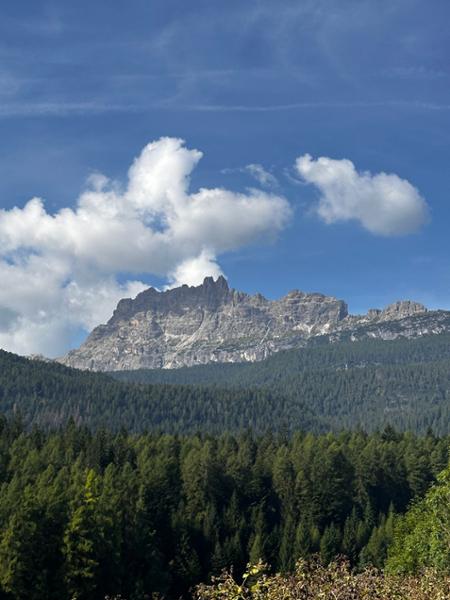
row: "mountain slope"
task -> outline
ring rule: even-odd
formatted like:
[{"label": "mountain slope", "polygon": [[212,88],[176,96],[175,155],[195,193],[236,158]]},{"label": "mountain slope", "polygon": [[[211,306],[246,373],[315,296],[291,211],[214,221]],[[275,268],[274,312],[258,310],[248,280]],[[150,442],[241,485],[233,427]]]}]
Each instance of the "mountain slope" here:
[{"label": "mountain slope", "polygon": [[434,364],[450,365],[450,334],[445,334],[427,335],[413,339],[401,337],[388,341],[368,337],[355,342],[345,341],[330,344],[327,336],[314,338],[307,347],[279,352],[262,361],[251,363],[214,363],[174,369],[144,369],[125,371],[115,371],[110,373],[116,380],[149,384],[149,383],[176,384],[234,386],[247,387],[256,385],[276,386],[281,382],[291,380],[303,373],[322,372],[336,372],[388,367],[397,369],[401,366],[430,366],[431,371]]},{"label": "mountain slope", "polygon": [[373,309],[363,316],[349,315],[345,301],[315,293],[309,294],[295,290],[278,300],[271,301],[258,294],[252,296],[229,288],[225,278],[219,277],[217,281],[207,277],[201,286],[193,287],[184,286],[163,292],[150,288],[133,299],[121,300],[108,323],[97,327],[79,349],[70,352],[59,361],[66,365],[77,368],[104,371],[132,370],[146,368],[171,368],[212,363],[256,362],[285,349],[304,347],[318,337],[326,335],[328,341],[355,340],[367,338],[394,339],[398,337],[414,337],[426,334],[450,331],[450,312],[438,311],[427,311],[423,305],[409,301],[398,302],[382,310]]},{"label": "mountain slope", "polygon": [[289,419],[294,428],[313,431],[322,431],[326,428],[299,399],[291,399],[278,393],[273,389],[220,389],[210,386],[143,385],[118,382],[104,374],[78,371],[58,364],[25,358],[0,350],[0,413],[10,416],[19,416],[27,426],[37,425],[46,428],[60,427],[71,418],[78,424],[95,429],[103,427],[113,430],[124,428],[134,432],[153,430],[175,433],[240,431],[249,427],[260,432],[269,429],[277,430]]},{"label": "mountain slope", "polygon": [[218,365],[214,364],[171,370],[143,370],[111,373],[116,379],[147,383],[214,385],[228,388],[247,389],[252,387],[272,389],[292,403],[300,402],[318,418],[325,428],[335,430],[359,426],[370,431],[389,423],[400,429],[424,432],[430,427],[437,432],[446,434],[450,426],[450,334],[441,334],[412,339],[401,338],[391,341],[368,339],[362,341],[319,345],[309,348],[280,352],[262,362]]},{"label": "mountain slope", "polygon": [[132,378],[143,383],[115,381],[108,375],[70,369],[58,364],[29,360],[0,351],[0,412],[10,415],[21,413],[26,424],[53,427],[65,423],[70,416],[78,423],[94,428],[105,427],[115,430],[125,427],[133,431],[153,430],[183,433],[197,431],[217,433],[228,431],[234,432],[249,428],[256,432],[305,430],[315,432],[360,428],[370,431],[391,424],[398,429],[424,433],[430,426],[436,433],[445,434],[450,432],[450,336],[446,334],[410,340],[401,339],[390,342],[372,340],[350,343],[341,343],[278,353],[264,361],[248,364],[222,365],[212,364],[183,369],[152,371],[114,372],[114,378]]}]

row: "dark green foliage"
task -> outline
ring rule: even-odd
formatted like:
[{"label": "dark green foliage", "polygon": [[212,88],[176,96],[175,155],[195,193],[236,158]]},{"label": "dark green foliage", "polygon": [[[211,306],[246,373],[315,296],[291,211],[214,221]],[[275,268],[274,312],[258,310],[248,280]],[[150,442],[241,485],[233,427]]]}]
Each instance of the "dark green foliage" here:
[{"label": "dark green foliage", "polygon": [[[21,414],[26,424],[53,427],[65,423],[70,416],[77,423],[97,429],[103,427],[116,431],[123,427],[138,432],[147,430],[186,433],[200,431],[213,433],[238,432],[248,428],[260,433],[270,430],[289,433],[298,429],[319,432],[361,428],[371,431],[390,425],[401,431],[408,430],[420,433],[431,431],[440,435],[448,434],[450,426],[450,335],[442,334],[413,340],[369,341],[321,345],[300,350],[279,353],[263,362],[250,364],[214,364],[188,369],[113,373],[118,382],[107,375],[73,370],[54,363],[32,361],[0,351],[0,411],[8,415]],[[412,458],[416,471],[411,473],[411,486],[416,476],[421,482],[424,465]],[[127,383],[124,379],[144,383]]]},{"label": "dark green foliage", "polygon": [[159,592],[167,598],[177,598],[194,585],[233,565],[236,576],[242,573],[248,560],[267,559],[277,570],[290,571],[298,558],[319,552],[326,563],[344,551],[354,565],[383,564],[392,532],[393,517],[404,512],[412,500],[421,496],[434,481],[441,461],[447,461],[449,438],[418,437],[389,430],[369,435],[361,432],[319,435],[296,433],[290,438],[269,433],[259,437],[249,433],[181,436],[162,433],[133,434],[78,428],[72,421],[59,431],[22,431],[17,421],[0,421],[0,596],[13,600],[99,599],[120,594],[129,600],[143,600],[152,592]]},{"label": "dark green foliage", "polygon": [[[7,415],[19,415],[27,426],[36,425],[46,428],[62,425],[70,418],[78,425],[84,424],[94,429],[105,428],[116,431],[123,427],[136,432],[151,430],[186,433],[200,430],[215,433],[226,431],[241,431],[249,427],[260,432],[268,429],[268,421],[277,429],[283,425],[288,413],[291,427],[319,431],[321,427],[317,420],[298,398],[292,401],[274,390],[258,389],[219,389],[214,387],[157,385],[142,385],[119,383],[106,375],[70,369],[58,364],[26,359],[0,350],[0,412]],[[101,446],[94,451],[102,452]]]},{"label": "dark green foliage", "polygon": [[438,480],[421,500],[414,502],[406,514],[395,519],[392,535],[393,541],[388,550],[387,570],[394,573],[411,573],[418,572],[427,567],[431,567],[443,572],[450,572],[450,465],[438,475]]},{"label": "dark green foliage", "polygon": [[[450,334],[441,334],[412,339],[401,339],[386,341],[372,339],[356,342],[329,343],[327,338],[315,338],[313,346],[298,350],[280,352],[260,363],[216,364],[170,370],[148,370],[112,373],[117,380],[145,383],[187,384],[241,389],[260,388],[271,390],[279,396],[285,410],[284,417],[277,413],[266,413],[267,404],[261,409],[275,428],[298,428],[297,407],[301,404],[310,421],[310,428],[315,431],[362,427],[367,430],[373,430],[389,423],[400,430],[410,430],[424,433],[431,428],[435,433],[444,434],[449,432],[450,422]],[[259,419],[248,424],[262,429]]]}]

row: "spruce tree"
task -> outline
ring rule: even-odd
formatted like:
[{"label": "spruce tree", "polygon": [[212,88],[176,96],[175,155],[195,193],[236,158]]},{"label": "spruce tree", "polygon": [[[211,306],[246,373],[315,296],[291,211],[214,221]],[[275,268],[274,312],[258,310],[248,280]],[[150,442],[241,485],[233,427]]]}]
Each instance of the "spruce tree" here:
[{"label": "spruce tree", "polygon": [[84,488],[73,504],[68,524],[64,535],[65,579],[70,598],[74,600],[96,600],[97,596],[99,570],[100,566],[98,553],[100,532],[97,525],[96,510],[99,498],[98,485],[98,479],[93,469],[87,472]]}]

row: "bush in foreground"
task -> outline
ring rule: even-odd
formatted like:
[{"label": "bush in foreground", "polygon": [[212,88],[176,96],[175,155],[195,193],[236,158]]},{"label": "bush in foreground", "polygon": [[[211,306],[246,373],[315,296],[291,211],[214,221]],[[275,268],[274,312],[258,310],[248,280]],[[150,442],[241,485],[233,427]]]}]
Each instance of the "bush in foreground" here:
[{"label": "bush in foreground", "polygon": [[442,572],[450,572],[450,465],[438,475],[437,481],[429,490],[423,499],[414,503],[406,514],[397,518],[392,545],[388,550],[388,559],[385,566],[387,571],[393,573],[413,573],[430,566],[435,568]]},{"label": "bush in foreground", "polygon": [[374,569],[367,569],[359,573],[353,572],[347,562],[343,560],[332,563],[328,566],[323,566],[318,560],[306,561],[302,560],[297,563],[295,573],[268,575],[266,566],[261,563],[248,567],[241,583],[236,582],[230,573],[223,573],[220,577],[214,578],[211,585],[201,585],[196,589],[195,596],[196,600],[448,600],[450,596],[450,576],[442,575],[431,569],[425,571],[419,576],[386,575]]}]

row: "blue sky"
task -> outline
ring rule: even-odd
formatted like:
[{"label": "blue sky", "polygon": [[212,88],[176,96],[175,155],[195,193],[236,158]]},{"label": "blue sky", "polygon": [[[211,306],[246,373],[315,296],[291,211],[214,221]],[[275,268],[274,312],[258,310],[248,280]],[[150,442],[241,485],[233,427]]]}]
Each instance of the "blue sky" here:
[{"label": "blue sky", "polygon": [[[126,188],[127,170],[146,145],[164,136],[185,139],[187,148],[204,153],[191,173],[190,190],[224,188],[238,195],[253,187],[289,202],[291,215],[273,229],[265,222],[259,235],[253,234],[256,224],[244,240],[213,248],[214,260],[235,288],[276,298],[293,288],[327,293],[345,299],[354,313],[406,297],[422,301],[432,307],[450,308],[449,224],[450,84],[449,4],[446,0],[334,1],[202,1],[162,0],[43,2],[34,0],[3,4],[0,22],[0,204],[5,211],[22,208],[31,197],[42,197],[48,216],[75,206],[89,176],[99,172]],[[351,161],[357,173],[387,173],[411,184],[426,206],[426,214],[405,236],[372,231],[358,218],[337,218],[327,222],[317,210],[324,191],[317,182],[306,181],[295,167],[296,158],[306,155]],[[13,307],[0,297],[0,330],[4,321],[5,334],[0,343],[17,351],[42,348],[22,336],[18,323],[35,291],[23,290],[15,279],[18,296]],[[130,276],[125,265],[107,272],[122,287],[114,293],[139,289],[125,286],[128,280],[163,286],[170,278],[169,270],[144,268]],[[42,347],[44,353],[57,353],[75,342],[92,323],[82,319],[57,331]],[[27,270],[17,270],[30,257],[43,252],[42,246],[27,247],[23,242],[2,253],[6,266],[16,266],[15,276],[27,277]],[[47,298],[40,309],[38,326],[32,314],[24,315],[37,326],[29,335],[37,337],[53,304]],[[248,165],[258,165],[271,175],[262,184]],[[92,269],[78,286],[86,296],[96,292],[84,282],[95,275]],[[72,256],[66,284],[81,268]],[[366,202],[384,201],[373,192]]]}]

